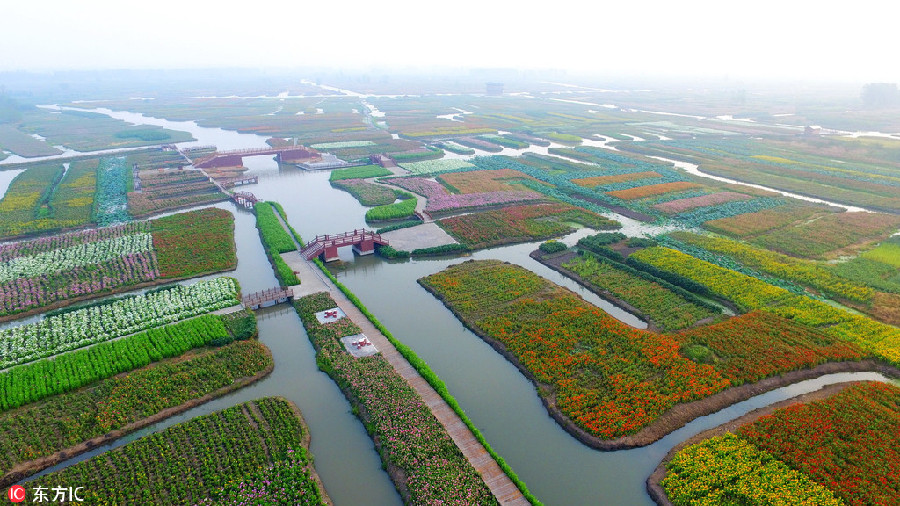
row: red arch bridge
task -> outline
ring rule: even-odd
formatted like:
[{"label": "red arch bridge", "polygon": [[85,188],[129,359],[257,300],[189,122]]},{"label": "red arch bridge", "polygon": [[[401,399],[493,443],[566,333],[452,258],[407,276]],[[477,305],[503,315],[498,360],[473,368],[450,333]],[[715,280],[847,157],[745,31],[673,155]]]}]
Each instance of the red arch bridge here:
[{"label": "red arch bridge", "polygon": [[355,229],[354,231],[336,235],[326,235],[318,236],[301,250],[300,254],[307,260],[311,260],[321,255],[326,263],[327,262],[339,259],[337,248],[352,245],[355,252],[361,255],[366,255],[374,253],[375,244],[388,246],[389,242],[379,234],[365,229]]}]

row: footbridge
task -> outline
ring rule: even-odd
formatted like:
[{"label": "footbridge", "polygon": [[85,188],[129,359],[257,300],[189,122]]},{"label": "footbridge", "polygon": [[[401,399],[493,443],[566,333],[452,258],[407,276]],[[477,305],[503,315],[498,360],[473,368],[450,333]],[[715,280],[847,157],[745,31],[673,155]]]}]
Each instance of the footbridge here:
[{"label": "footbridge", "polygon": [[355,252],[361,255],[366,255],[374,253],[375,244],[386,246],[390,243],[379,234],[365,229],[355,229],[354,231],[336,235],[327,235],[317,236],[299,252],[307,260],[311,260],[319,256],[323,256],[326,262],[340,259],[337,251],[339,247],[352,245]]},{"label": "footbridge", "polygon": [[247,149],[217,152],[195,162],[193,167],[202,169],[213,168],[243,167],[243,156],[275,155],[280,163],[300,163],[313,162],[321,160],[319,152],[313,149],[300,146],[290,146],[286,147],[278,147]]}]

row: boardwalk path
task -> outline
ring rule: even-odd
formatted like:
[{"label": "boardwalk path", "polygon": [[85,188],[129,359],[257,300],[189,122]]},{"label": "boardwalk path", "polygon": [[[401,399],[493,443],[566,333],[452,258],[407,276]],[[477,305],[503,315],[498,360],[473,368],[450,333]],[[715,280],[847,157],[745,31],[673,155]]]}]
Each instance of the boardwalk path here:
[{"label": "boardwalk path", "polygon": [[397,350],[391,343],[347,297],[311,262],[304,260],[296,250],[281,255],[284,260],[298,275],[303,284],[292,287],[296,298],[327,290],[346,315],[360,327],[364,333],[400,375],[413,387],[443,426],[471,464],[482,476],[486,484],[502,505],[530,505],[524,496],[475,437],[462,420],[444,400]]}]

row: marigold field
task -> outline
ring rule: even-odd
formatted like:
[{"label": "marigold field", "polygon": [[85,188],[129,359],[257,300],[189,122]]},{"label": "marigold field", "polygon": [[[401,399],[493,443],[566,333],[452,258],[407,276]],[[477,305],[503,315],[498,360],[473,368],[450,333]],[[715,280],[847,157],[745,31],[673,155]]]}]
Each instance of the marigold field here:
[{"label": "marigold field", "polygon": [[739,428],[735,434],[727,433],[688,447],[677,453],[667,465],[667,473],[661,484],[674,504],[717,504],[725,500],[761,501],[767,504],[848,504],[856,505],[896,504],[900,491],[900,388],[882,383],[865,382],[851,386],[827,399],[782,408]]},{"label": "marigold field", "polygon": [[613,439],[634,433],[651,423],[676,404],[703,398],[729,387],[791,370],[810,367],[832,360],[856,360],[866,355],[859,348],[775,315],[756,312],[675,334],[662,334],[631,328],[565,289],[557,286],[520,267],[495,261],[468,261],[419,280],[480,334],[499,342],[537,382],[551,386],[557,408],[585,431],[602,439]]}]

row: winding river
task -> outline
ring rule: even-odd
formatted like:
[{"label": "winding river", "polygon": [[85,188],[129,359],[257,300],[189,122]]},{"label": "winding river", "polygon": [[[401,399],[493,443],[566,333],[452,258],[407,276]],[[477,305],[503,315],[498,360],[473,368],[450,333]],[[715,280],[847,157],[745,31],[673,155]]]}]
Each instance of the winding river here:
[{"label": "winding river", "polygon": [[[882,375],[871,373],[835,374],[772,391],[696,420],[649,447],[605,453],[590,449],[565,432],[547,413],[530,382],[515,367],[460,323],[444,306],[416,283],[417,279],[461,261],[460,257],[394,262],[372,256],[357,257],[348,249],[340,251],[342,261],[333,271],[395,335],[429,363],[492,446],[507,461],[540,500],[549,505],[594,504],[652,505],[643,483],[668,450],[690,436],[756,409],[837,382],[864,379],[887,381]],[[313,349],[296,315],[285,305],[258,312],[260,340],[272,349],[276,364],[273,374],[260,382],[155,425],[50,469],[55,470],[190,418],[262,396],[279,395],[296,402],[310,426],[316,468],[336,505],[401,503],[380,462],[370,439],[333,382],[316,368]],[[259,175],[259,184],[247,188],[260,198],[282,202],[291,224],[305,237],[363,227],[365,208],[348,194],[330,187],[327,172],[306,172],[264,156],[244,158],[249,175]],[[235,214],[239,263],[235,274],[246,292],[277,285],[259,241],[252,214],[225,203],[217,205]],[[492,258],[516,263],[570,289],[631,326],[646,326],[638,318],[608,303],[527,256],[539,243],[530,243],[495,248],[474,253],[472,259]],[[192,133],[196,144],[217,144],[222,149],[260,147],[265,137],[200,127],[196,123],[160,120],[133,113],[109,111],[109,115],[135,123],[154,124]],[[628,234],[658,233],[631,219],[628,223]],[[570,244],[589,231],[584,229],[563,239]]]}]

